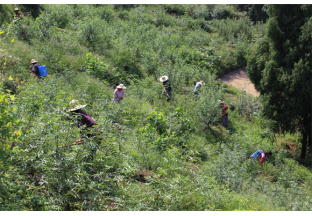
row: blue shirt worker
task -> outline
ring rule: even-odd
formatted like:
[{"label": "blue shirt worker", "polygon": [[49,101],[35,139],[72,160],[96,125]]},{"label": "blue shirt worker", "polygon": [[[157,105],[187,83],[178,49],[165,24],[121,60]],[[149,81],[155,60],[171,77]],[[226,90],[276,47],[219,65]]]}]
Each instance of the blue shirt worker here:
[{"label": "blue shirt worker", "polygon": [[195,86],[194,92],[195,94],[198,93],[198,89],[203,85],[205,85],[204,81],[199,81],[201,82],[197,82]]}]

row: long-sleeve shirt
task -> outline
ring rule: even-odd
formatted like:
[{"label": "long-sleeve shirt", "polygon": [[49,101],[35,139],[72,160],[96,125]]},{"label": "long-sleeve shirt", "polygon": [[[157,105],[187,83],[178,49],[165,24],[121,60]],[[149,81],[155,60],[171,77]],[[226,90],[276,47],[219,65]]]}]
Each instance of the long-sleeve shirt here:
[{"label": "long-sleeve shirt", "polygon": [[86,125],[86,127],[93,127],[93,126],[98,124],[93,120],[91,116],[86,113],[82,111],[80,111],[81,115],[79,118],[80,121],[79,121],[78,125],[79,129],[82,125]]},{"label": "long-sleeve shirt", "polygon": [[227,116],[228,114],[228,106],[224,104],[222,108],[222,116]]},{"label": "long-sleeve shirt", "polygon": [[195,86],[194,93],[196,93],[199,87],[200,88],[201,87],[200,82],[197,82]]},{"label": "long-sleeve shirt", "polygon": [[[81,136],[87,132],[85,131],[90,131],[88,130],[94,126],[95,125],[99,125],[94,121],[96,120],[93,120],[91,116],[86,113],[82,111],[80,111],[80,116],[78,118],[78,126],[79,128],[85,125],[86,127],[86,128],[80,131],[81,135]],[[95,134],[93,133],[86,133],[87,137],[95,136]],[[96,131],[96,133],[102,133],[102,131]]]},{"label": "long-sleeve shirt", "polygon": [[125,93],[123,89],[119,90],[117,87],[114,92],[114,100],[119,101],[124,98]]},{"label": "long-sleeve shirt", "polygon": [[34,67],[31,69],[34,74],[39,77],[40,77],[39,70],[38,66],[42,66],[40,65],[42,64],[36,63],[32,66]]},{"label": "long-sleeve shirt", "polygon": [[171,87],[169,79],[164,82],[163,83],[164,88],[165,86],[166,91],[171,91],[172,89],[172,85]]}]

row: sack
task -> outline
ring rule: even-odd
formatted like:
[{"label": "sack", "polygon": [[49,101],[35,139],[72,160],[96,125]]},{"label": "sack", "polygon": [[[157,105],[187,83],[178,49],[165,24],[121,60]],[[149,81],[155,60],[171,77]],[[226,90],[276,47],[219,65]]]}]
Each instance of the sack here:
[{"label": "sack", "polygon": [[38,67],[39,71],[39,75],[43,77],[47,76],[48,75],[46,66],[40,66]]},{"label": "sack", "polygon": [[250,156],[250,158],[254,158],[258,157],[262,152],[263,154],[263,150],[258,150]]}]

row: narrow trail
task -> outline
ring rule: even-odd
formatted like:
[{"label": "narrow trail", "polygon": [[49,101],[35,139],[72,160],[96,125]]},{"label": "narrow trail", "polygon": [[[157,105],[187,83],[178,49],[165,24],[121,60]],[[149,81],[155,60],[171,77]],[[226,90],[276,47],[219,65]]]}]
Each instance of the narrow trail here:
[{"label": "narrow trail", "polygon": [[257,97],[261,95],[260,94],[255,88],[253,84],[250,80],[247,75],[246,66],[244,66],[228,73],[221,78],[222,82],[226,83],[230,85],[243,91],[246,91],[247,93]]}]

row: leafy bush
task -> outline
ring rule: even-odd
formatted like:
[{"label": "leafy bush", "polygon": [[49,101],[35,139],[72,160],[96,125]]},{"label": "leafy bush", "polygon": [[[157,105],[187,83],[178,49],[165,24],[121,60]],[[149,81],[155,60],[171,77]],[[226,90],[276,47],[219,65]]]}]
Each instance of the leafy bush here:
[{"label": "leafy bush", "polygon": [[218,27],[218,31],[219,35],[222,35],[226,37],[233,35],[236,37],[237,37],[239,33],[244,33],[249,38],[253,37],[252,36],[252,29],[250,21],[247,19],[246,18],[234,19],[226,18],[228,19],[221,20],[219,25]]},{"label": "leafy bush", "polygon": [[97,13],[101,18],[108,22],[112,22],[113,20],[117,18],[114,12],[110,6],[111,5],[104,5],[106,6],[102,6],[98,8]]},{"label": "leafy bush", "polygon": [[65,29],[67,27],[69,27],[70,23],[71,22],[73,18],[73,14],[72,9],[70,6],[66,5],[48,5],[48,7],[46,6],[45,10],[46,16],[50,17],[48,18],[55,21],[57,25],[58,29],[59,28]]},{"label": "leafy bush", "polygon": [[1,4],[0,7],[0,26],[2,26],[4,22],[5,23],[9,23],[13,17],[13,12],[14,8],[13,5],[5,4]]},{"label": "leafy bush", "polygon": [[91,53],[87,53],[85,56],[85,61],[87,68],[87,72],[94,76],[94,77],[99,78],[105,81],[106,80],[110,81],[113,80],[114,80],[114,78],[109,76],[109,66],[103,63],[100,59],[95,56],[93,58]]},{"label": "leafy bush", "polygon": [[127,83],[129,82],[129,78],[132,79],[132,78],[136,79],[143,78],[144,76],[143,70],[140,64],[141,60],[141,56],[140,51],[139,49],[134,50],[128,49],[124,49],[115,54],[114,59],[114,64],[117,65],[117,70],[121,75],[122,73],[122,79]]},{"label": "leafy bush", "polygon": [[79,36],[79,41],[84,45],[90,48],[94,51],[99,51],[104,49],[111,48],[112,46],[111,40],[112,36],[110,29],[106,22],[107,21],[102,20],[99,18],[92,18],[86,17],[82,22],[81,20],[78,24]]}]

